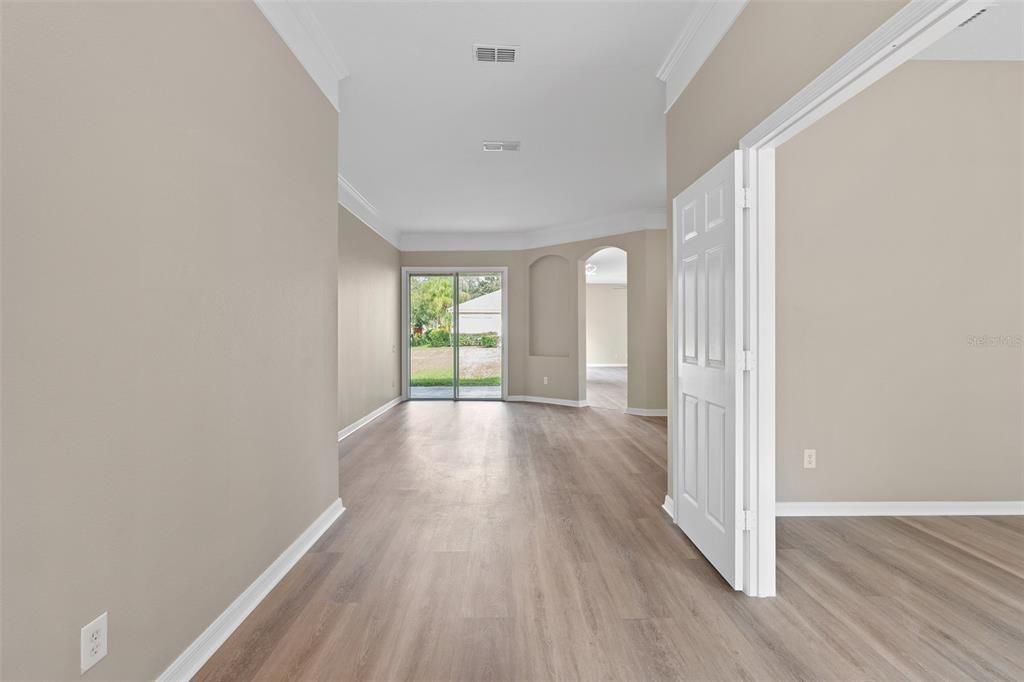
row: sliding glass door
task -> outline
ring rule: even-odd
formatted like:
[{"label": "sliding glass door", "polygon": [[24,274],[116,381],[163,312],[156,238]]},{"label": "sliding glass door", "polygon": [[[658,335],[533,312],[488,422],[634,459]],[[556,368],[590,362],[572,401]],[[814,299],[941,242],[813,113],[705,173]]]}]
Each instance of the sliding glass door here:
[{"label": "sliding glass door", "polygon": [[505,302],[503,296],[505,272],[455,269],[450,271],[406,269],[406,306],[409,332],[407,345],[406,368],[407,394],[410,399],[469,400],[502,400],[505,362],[504,333]]},{"label": "sliding glass door", "polygon": [[420,274],[408,276],[409,321],[411,329],[410,335],[409,374],[409,397],[419,399],[455,399],[454,365],[455,361],[455,351],[453,342],[455,274]]},{"label": "sliding glass door", "polygon": [[501,273],[459,273],[457,277],[458,290],[457,341],[457,390],[459,399],[502,399],[502,356],[503,350],[502,323],[503,295]]}]

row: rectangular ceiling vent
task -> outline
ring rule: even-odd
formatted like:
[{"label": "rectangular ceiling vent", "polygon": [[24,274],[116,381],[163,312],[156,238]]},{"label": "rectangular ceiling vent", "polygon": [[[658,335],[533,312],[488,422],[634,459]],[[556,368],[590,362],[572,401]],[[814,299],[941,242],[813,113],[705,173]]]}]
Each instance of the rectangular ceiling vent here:
[{"label": "rectangular ceiling vent", "polygon": [[486,63],[512,63],[516,62],[518,55],[518,47],[514,46],[504,46],[475,44],[474,50],[475,61]]},{"label": "rectangular ceiling vent", "polygon": [[483,141],[483,151],[488,152],[518,152],[520,149],[520,141]]}]

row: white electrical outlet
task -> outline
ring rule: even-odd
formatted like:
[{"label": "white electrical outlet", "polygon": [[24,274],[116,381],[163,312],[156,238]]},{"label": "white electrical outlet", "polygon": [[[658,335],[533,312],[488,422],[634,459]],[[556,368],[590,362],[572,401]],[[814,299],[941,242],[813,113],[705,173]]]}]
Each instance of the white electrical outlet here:
[{"label": "white electrical outlet", "polygon": [[108,616],[105,612],[83,628],[81,632],[80,652],[81,656],[81,673],[84,673],[106,656],[108,644],[107,639],[107,620]]},{"label": "white electrical outlet", "polygon": [[804,468],[811,469],[816,468],[816,449],[805,449],[803,452],[803,464]]},{"label": "white electrical outlet", "polygon": [[545,377],[544,375],[543,380],[544,385],[548,385],[549,381],[549,379],[546,375]]}]

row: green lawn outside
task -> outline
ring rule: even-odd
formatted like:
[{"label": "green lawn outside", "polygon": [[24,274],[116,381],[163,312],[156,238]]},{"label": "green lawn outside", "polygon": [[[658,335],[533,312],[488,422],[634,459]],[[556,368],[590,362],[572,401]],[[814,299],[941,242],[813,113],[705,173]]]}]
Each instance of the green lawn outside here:
[{"label": "green lawn outside", "polygon": [[[413,347],[410,354],[411,376],[410,385],[414,387],[453,386],[453,349],[449,347]],[[502,361],[500,348],[474,347],[464,347],[459,350],[460,386],[501,386]]]},{"label": "green lawn outside", "polygon": [[[449,370],[422,370],[416,372],[412,375],[410,385],[416,387],[441,386],[453,386],[453,373]],[[501,386],[500,376],[489,376],[487,377],[464,377],[460,379],[460,386]]]}]

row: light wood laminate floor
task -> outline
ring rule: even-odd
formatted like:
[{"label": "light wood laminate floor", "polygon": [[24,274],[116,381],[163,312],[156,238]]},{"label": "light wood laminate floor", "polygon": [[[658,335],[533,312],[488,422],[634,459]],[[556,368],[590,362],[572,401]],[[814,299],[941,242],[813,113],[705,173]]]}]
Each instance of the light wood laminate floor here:
[{"label": "light wood laminate floor", "polygon": [[340,487],[347,511],[210,660],[198,680],[700,680],[1024,679],[1024,521],[1020,518],[910,518],[782,519],[778,524],[779,566],[777,599],[754,599],[732,592],[660,509],[665,491],[666,420],[636,417],[609,411],[528,404],[420,402],[400,405],[341,443]]},{"label": "light wood laminate floor", "polygon": [[621,411],[625,410],[627,406],[627,367],[587,367],[587,400],[589,405],[596,408],[613,409]]}]

